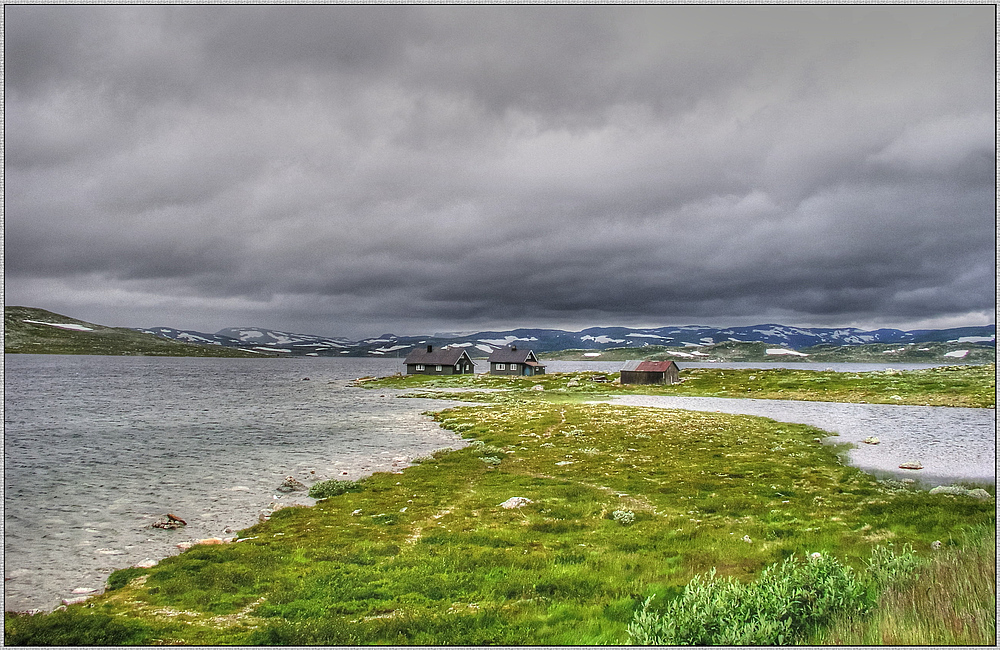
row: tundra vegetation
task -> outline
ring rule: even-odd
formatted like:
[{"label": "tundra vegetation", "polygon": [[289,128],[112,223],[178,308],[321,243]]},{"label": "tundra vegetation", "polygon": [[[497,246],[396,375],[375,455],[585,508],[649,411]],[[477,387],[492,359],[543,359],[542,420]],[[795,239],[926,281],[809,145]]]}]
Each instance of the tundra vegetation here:
[{"label": "tundra vegetation", "polygon": [[[364,382],[364,386],[467,390],[451,394],[482,403],[445,409],[432,417],[469,443],[419,459],[400,473],[378,473],[356,483],[317,483],[317,506],[287,508],[239,534],[237,543],[194,547],[151,568],[131,568],[111,574],[107,593],[48,615],[7,614],[5,624],[7,644],[273,644],[306,645],[413,644],[417,645],[703,643],[750,642],[797,643],[995,644],[995,570],[991,564],[996,501],[959,494],[930,494],[909,483],[880,480],[843,464],[839,446],[817,442],[827,434],[811,427],[746,416],[585,403],[619,388],[591,381],[585,375],[529,378],[403,377]],[[949,602],[960,603],[970,617],[952,616]],[[926,385],[906,399],[935,395]],[[581,391],[562,390],[574,376]],[[942,377],[961,377],[963,371],[941,371]],[[740,622],[721,631],[719,620]]]},{"label": "tundra vegetation", "polygon": [[637,394],[799,400],[990,408],[995,408],[996,386],[996,364],[947,366],[905,371],[892,369],[856,373],[787,369],[743,369],[701,368],[685,369],[680,372],[681,383],[669,385],[621,385],[617,383],[618,373],[556,373],[531,377],[502,377],[483,374],[445,377],[424,375],[401,375],[377,380],[378,387],[446,392],[459,390],[484,393],[470,396],[457,391],[449,398],[488,400],[490,392],[517,391],[540,386],[554,399],[592,399],[616,395]]},{"label": "tundra vegetation", "polygon": [[108,327],[71,318],[36,308],[9,306],[4,308],[4,353],[113,355],[222,357],[237,357],[256,358],[273,354],[260,354],[219,346],[184,343],[125,328]]}]

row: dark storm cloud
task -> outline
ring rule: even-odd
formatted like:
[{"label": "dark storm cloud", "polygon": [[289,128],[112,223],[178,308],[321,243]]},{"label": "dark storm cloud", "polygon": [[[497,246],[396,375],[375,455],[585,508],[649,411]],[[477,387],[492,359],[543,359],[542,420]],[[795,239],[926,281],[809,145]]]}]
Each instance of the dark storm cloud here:
[{"label": "dark storm cloud", "polygon": [[595,324],[736,324],[781,319],[791,324],[876,325],[990,320],[994,301],[994,9],[986,6],[127,6],[24,5],[5,9],[6,187],[6,301],[45,307],[101,322],[211,329],[240,323],[346,335],[532,325],[580,328]]}]

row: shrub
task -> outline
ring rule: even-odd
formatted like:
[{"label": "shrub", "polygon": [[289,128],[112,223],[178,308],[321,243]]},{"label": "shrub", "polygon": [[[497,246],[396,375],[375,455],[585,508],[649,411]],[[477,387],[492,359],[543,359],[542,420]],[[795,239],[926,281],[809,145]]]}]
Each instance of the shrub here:
[{"label": "shrub", "polygon": [[502,448],[487,444],[480,440],[476,440],[469,444],[477,453],[481,453],[495,455],[505,455],[506,453]]},{"label": "shrub", "polygon": [[317,499],[324,499],[353,491],[358,491],[362,487],[361,482],[348,480],[330,479],[313,485],[308,492],[308,496]]},{"label": "shrub", "polygon": [[635,515],[632,511],[626,510],[617,510],[612,513],[613,520],[625,526],[633,524],[635,520]]},{"label": "shrub", "polygon": [[732,578],[716,580],[714,568],[709,574],[693,578],[678,598],[668,603],[661,614],[649,610],[652,598],[646,600],[641,610],[636,613],[628,630],[633,643],[660,645],[780,645],[794,643],[840,614],[862,614],[871,609],[886,583],[909,575],[918,561],[911,548],[904,547],[903,554],[897,556],[889,549],[876,549],[869,563],[869,577],[864,581],[851,569],[830,556],[814,553],[805,561],[792,557],[766,568],[755,583],[742,583]]}]

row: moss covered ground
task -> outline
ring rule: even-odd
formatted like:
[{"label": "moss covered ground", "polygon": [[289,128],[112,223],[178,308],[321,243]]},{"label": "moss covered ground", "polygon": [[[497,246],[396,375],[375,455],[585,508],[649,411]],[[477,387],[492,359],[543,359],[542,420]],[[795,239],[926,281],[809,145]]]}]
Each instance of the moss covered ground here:
[{"label": "moss covered ground", "polygon": [[[532,377],[504,377],[481,374],[444,377],[415,375],[388,377],[365,385],[416,390],[423,389],[438,391],[520,391],[540,387],[555,397],[566,399],[581,399],[626,394],[638,394],[799,400],[990,408],[995,408],[996,386],[996,364],[947,366],[916,370],[888,370],[853,373],[788,369],[745,369],[697,368],[680,370],[681,383],[670,385],[621,385],[617,383],[618,373],[557,373]],[[604,377],[609,381],[593,381]]]},{"label": "moss covered ground", "polygon": [[[923,492],[903,483],[882,482],[842,463],[836,447],[816,442],[824,433],[810,427],[745,416],[584,403],[582,399],[609,387],[577,378],[586,391],[560,393],[568,378],[547,375],[543,391],[530,390],[534,381],[487,378],[383,380],[369,385],[449,386],[474,389],[465,396],[490,402],[452,408],[433,415],[442,425],[474,443],[459,450],[436,453],[399,473],[378,473],[362,481],[358,488],[321,501],[314,507],[279,510],[271,519],[239,533],[240,542],[192,548],[149,569],[129,569],[112,575],[108,593],[51,615],[6,615],[7,644],[283,644],[306,645],[408,644],[449,645],[524,644],[627,644],[629,622],[650,595],[669,602],[693,577],[715,568],[718,575],[751,581],[765,567],[789,557],[821,552],[860,569],[876,546],[909,544],[926,556],[937,539],[948,545],[970,527],[995,526],[995,501]],[[500,507],[513,496],[531,500],[520,508]]]},{"label": "moss covered ground", "polygon": [[[275,355],[253,353],[221,346],[196,344],[179,342],[126,328],[109,327],[72,318],[37,308],[6,306],[4,310],[4,354],[62,354],[220,357],[243,357],[250,358]],[[87,329],[69,329],[52,326],[46,323],[74,326]]]}]

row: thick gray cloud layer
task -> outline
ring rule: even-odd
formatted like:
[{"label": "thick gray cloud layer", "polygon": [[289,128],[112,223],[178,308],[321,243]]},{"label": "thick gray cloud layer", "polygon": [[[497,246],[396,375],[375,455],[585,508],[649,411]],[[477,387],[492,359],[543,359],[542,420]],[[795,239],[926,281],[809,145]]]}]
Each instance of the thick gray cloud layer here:
[{"label": "thick gray cloud layer", "polygon": [[110,324],[211,329],[240,324],[340,335],[525,326],[737,324],[772,321],[808,325],[959,325],[992,322],[995,296],[994,7],[975,6],[6,6],[5,10],[6,170],[5,271],[6,303],[39,306]]}]

